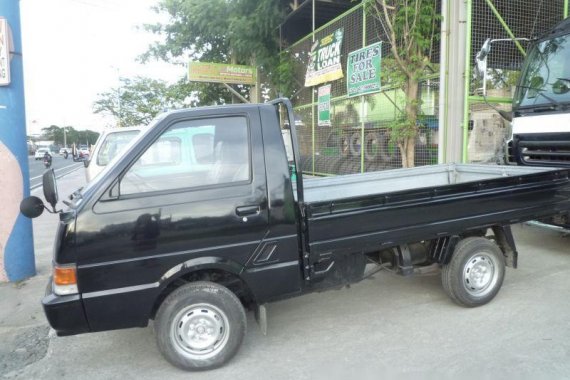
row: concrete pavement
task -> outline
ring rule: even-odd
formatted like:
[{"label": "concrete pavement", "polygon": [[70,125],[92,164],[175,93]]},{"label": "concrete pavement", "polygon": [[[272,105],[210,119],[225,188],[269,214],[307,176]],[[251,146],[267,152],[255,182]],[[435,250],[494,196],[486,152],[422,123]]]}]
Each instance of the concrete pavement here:
[{"label": "concrete pavement", "polygon": [[[213,371],[189,374],[173,367],[162,359],[155,345],[152,327],[57,338],[50,330],[41,310],[40,301],[50,272],[53,238],[58,218],[47,213],[34,220],[34,241],[36,249],[38,276],[18,284],[0,284],[0,377],[24,379],[108,379],[120,377],[126,379],[184,378],[203,379],[314,379],[376,378],[380,376],[447,377],[457,376],[499,378],[506,376],[552,378],[570,378],[570,300],[567,295],[570,284],[570,239],[556,233],[518,225],[514,231],[519,250],[519,270],[508,269],[502,290],[490,304],[474,309],[462,308],[453,304],[443,292],[438,275],[403,278],[384,271],[348,289],[309,295],[268,305],[269,324],[268,335],[262,336],[252,314],[248,313],[248,330],[243,346],[234,359],[224,367]],[[84,184],[83,169],[59,179],[59,193],[62,198]]]}]

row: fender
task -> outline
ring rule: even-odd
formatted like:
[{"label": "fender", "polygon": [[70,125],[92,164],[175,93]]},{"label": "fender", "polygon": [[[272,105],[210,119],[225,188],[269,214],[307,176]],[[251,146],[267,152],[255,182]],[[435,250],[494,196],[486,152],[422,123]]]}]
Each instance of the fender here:
[{"label": "fender", "polygon": [[182,276],[189,273],[204,269],[219,269],[233,274],[237,276],[249,286],[245,280],[241,275],[244,270],[244,266],[237,263],[237,262],[223,258],[212,256],[207,256],[205,257],[193,258],[177,265],[166,271],[159,281],[159,286],[160,292],[172,282]]}]

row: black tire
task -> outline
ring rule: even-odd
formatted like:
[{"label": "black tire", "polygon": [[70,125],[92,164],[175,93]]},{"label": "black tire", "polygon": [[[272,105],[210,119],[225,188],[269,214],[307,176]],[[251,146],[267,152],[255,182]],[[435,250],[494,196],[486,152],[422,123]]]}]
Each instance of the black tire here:
[{"label": "black tire", "polygon": [[350,135],[349,144],[349,148],[351,156],[356,157],[360,157],[361,153],[362,146],[361,137],[361,132],[355,132]]},{"label": "black tire", "polygon": [[493,299],[499,291],[503,282],[505,273],[505,260],[501,250],[495,243],[483,237],[470,237],[460,241],[456,247],[449,263],[443,266],[442,275],[442,282],[444,290],[455,303],[467,307],[474,307],[484,305]]},{"label": "black tire", "polygon": [[359,173],[361,173],[361,164],[360,160],[356,161],[352,165],[350,173],[354,174]]},{"label": "black tire", "polygon": [[327,162],[330,158],[326,156],[320,156],[320,155],[315,157],[315,172],[321,174],[329,174],[326,167],[327,166]]},{"label": "black tire", "polygon": [[370,132],[365,135],[364,148],[364,157],[366,161],[376,161],[380,146],[379,144],[380,134],[374,132]]},{"label": "black tire", "polygon": [[390,147],[388,134],[384,132],[370,132],[365,136],[364,153],[365,159],[368,161],[377,161],[388,162],[392,160],[394,155],[390,151]]},{"label": "black tire", "polygon": [[335,148],[339,147],[341,143],[341,137],[339,133],[337,132],[331,132],[328,136],[326,142],[326,147],[330,147]]},{"label": "black tire", "polygon": [[319,164],[319,172],[327,174],[337,174],[340,166],[342,162],[342,160],[340,157],[324,156],[324,160],[320,163]]},{"label": "black tire", "polygon": [[302,165],[302,168],[305,173],[312,173],[313,160],[312,156],[308,156],[307,158]]},{"label": "black tire", "polygon": [[340,137],[339,147],[341,156],[344,157],[348,157],[350,153],[350,139],[348,135],[344,134]]},{"label": "black tire", "polygon": [[338,173],[339,174],[341,175],[346,174],[348,173],[347,168],[349,164],[350,161],[345,158],[342,158],[339,166]]},{"label": "black tire", "polygon": [[[155,329],[158,348],[164,357],[172,364],[184,370],[205,370],[219,367],[231,359],[237,352],[243,340],[246,329],[246,315],[243,307],[236,295],[226,288],[216,283],[201,281],[188,284],[174,290],[162,303],[157,313],[155,321]],[[189,334],[200,335],[195,340]],[[211,342],[211,346],[201,347]]]}]

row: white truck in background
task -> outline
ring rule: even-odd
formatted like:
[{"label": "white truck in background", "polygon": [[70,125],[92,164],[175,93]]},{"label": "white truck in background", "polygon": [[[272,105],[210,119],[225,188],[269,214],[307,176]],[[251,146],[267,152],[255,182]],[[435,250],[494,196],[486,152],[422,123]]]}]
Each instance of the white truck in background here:
[{"label": "white truck in background", "polygon": [[[505,163],[512,165],[570,167],[570,18],[567,18],[539,37],[532,40],[527,53],[513,99],[511,112],[497,110],[501,116],[511,123],[511,134],[505,145]],[[487,57],[491,49],[491,43],[504,40],[487,39],[477,56],[477,66],[479,73],[483,78],[483,94],[486,94]],[[570,230],[570,213],[539,221],[554,227]]]}]

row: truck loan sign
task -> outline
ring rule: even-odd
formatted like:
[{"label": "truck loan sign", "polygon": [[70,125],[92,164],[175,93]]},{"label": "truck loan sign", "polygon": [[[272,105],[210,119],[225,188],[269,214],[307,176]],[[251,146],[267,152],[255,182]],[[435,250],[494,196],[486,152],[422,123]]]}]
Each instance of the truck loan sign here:
[{"label": "truck loan sign", "polygon": [[380,81],[381,59],[381,42],[379,42],[349,53],[347,61],[347,91],[348,97],[351,97],[368,94],[380,91],[381,87]]},{"label": "truck loan sign", "polygon": [[305,87],[315,86],[321,83],[332,81],[343,77],[341,61],[341,51],[344,29],[340,28],[334,32],[314,42],[311,49],[309,61],[305,79]]}]

